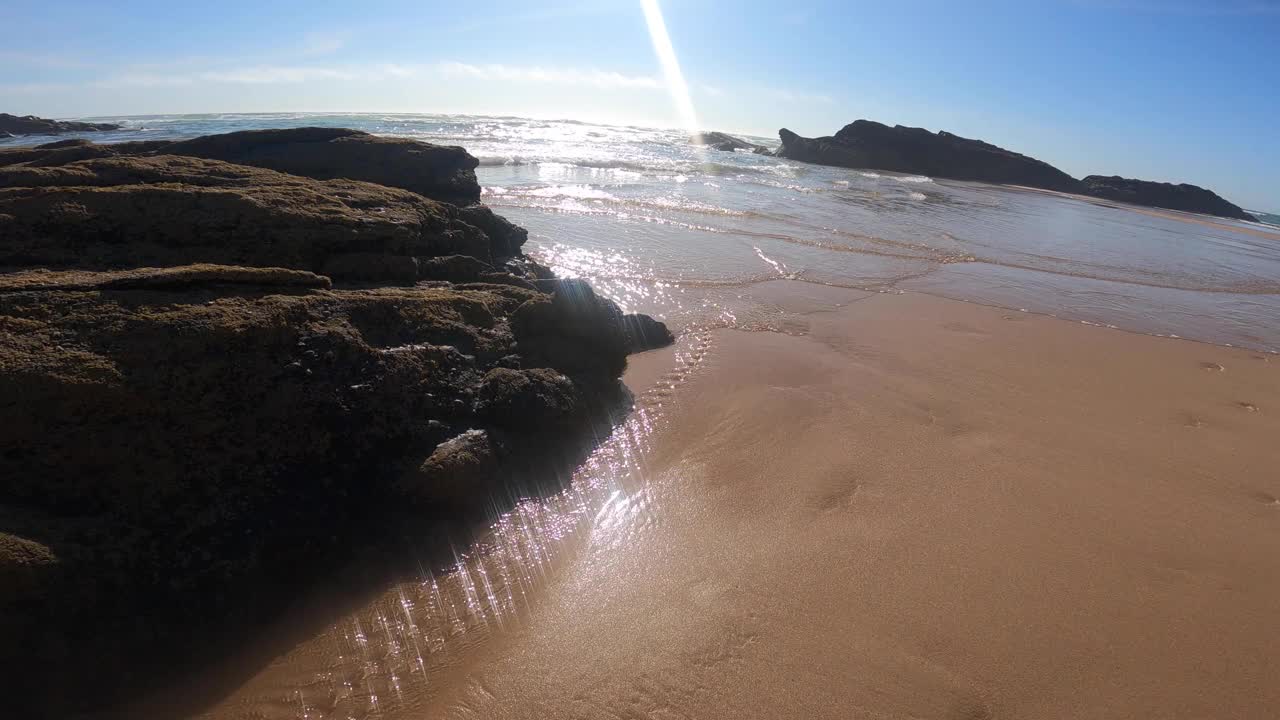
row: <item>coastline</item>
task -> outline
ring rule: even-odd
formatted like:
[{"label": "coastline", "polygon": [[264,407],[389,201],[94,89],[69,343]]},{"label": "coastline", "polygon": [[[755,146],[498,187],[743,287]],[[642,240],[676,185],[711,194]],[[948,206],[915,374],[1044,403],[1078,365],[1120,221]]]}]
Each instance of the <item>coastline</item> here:
[{"label": "coastline", "polygon": [[[448,646],[419,654],[433,671],[415,674],[400,633],[429,629],[430,610],[405,582],[275,661],[204,715],[219,718],[296,691],[310,717],[343,717],[375,700],[379,717],[539,717],[565,709],[588,718],[630,713],[694,717],[997,717],[1262,716],[1280,697],[1267,679],[1279,671],[1270,616],[1280,579],[1270,560],[1280,548],[1280,491],[1269,471],[1277,457],[1269,441],[1280,428],[1279,364],[1264,354],[1183,340],[1157,338],[913,293],[795,292],[784,281],[764,290],[792,319],[790,333],[716,330],[667,356],[642,356],[630,380],[654,422],[631,443],[630,463],[586,463],[598,479],[625,466],[636,470],[587,509],[574,533],[544,537],[549,563],[526,569],[536,580],[509,613],[481,602],[446,622]],[[660,366],[675,364],[698,343],[705,356],[672,390]],[[361,616],[374,624],[346,658],[334,642]],[[410,622],[376,623],[400,608]],[[341,689],[352,672],[365,683]],[[443,590],[463,572],[433,582]],[[496,572],[489,597],[503,595]]]}]

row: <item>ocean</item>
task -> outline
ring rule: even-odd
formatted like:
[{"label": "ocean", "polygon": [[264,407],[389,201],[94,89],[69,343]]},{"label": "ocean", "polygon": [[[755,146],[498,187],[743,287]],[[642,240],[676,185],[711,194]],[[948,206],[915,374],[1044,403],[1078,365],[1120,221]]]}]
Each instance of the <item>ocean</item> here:
[{"label": "ocean", "polygon": [[[292,113],[113,117],[94,118],[126,125],[126,131],[95,134],[97,142],[189,137],[237,130],[315,125],[350,127],[378,134],[463,146],[481,161],[477,172],[487,204],[531,231],[527,251],[563,275],[584,277],[627,309],[660,315],[678,330],[729,327],[786,331],[786,320],[754,288],[779,281],[813,288],[836,287],[891,293],[921,292],[1154,335],[1176,336],[1270,352],[1280,350],[1280,227],[1164,211],[1136,211],[1110,203],[1030,190],[870,170],[831,168],[747,153],[720,152],[690,145],[684,131],[512,117]],[[48,141],[30,137],[0,140],[0,146]],[[745,136],[756,143],[775,145],[777,140]]]}]

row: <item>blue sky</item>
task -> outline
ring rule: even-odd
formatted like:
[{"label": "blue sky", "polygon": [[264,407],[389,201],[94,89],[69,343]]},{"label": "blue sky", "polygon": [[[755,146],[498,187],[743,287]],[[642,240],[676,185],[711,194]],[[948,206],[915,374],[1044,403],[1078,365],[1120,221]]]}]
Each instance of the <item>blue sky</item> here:
[{"label": "blue sky", "polygon": [[[661,6],[702,127],[773,136],[783,125],[806,135],[828,134],[859,117],[975,136],[1047,161],[1076,176],[1099,173],[1202,184],[1253,210],[1280,210],[1280,0],[1042,0],[1038,2],[853,2],[666,0]],[[329,111],[490,113],[572,118],[626,124],[677,126],[680,120],[648,35],[639,0],[537,3],[494,0],[473,3],[388,0],[184,3],[161,1],[86,2],[6,0],[0,60],[0,110],[60,117],[191,112]]]}]

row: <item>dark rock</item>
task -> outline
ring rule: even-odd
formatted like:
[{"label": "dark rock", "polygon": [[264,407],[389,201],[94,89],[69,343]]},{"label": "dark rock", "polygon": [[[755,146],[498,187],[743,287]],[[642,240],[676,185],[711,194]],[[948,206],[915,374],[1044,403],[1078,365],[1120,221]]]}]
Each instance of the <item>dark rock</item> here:
[{"label": "dark rock", "polygon": [[516,335],[519,354],[534,366],[551,366],[574,377],[594,379],[616,377],[624,370],[628,344],[623,328],[622,314],[616,304],[597,295],[587,282],[577,279],[540,281],[539,286],[550,292],[550,296],[540,296],[523,304],[512,317],[512,328]]},{"label": "dark rock", "polygon": [[717,150],[731,152],[739,150],[748,150],[757,154],[766,154],[770,152],[768,148],[719,132],[703,132],[690,136],[691,144],[706,146]]},{"label": "dark rock", "polygon": [[120,125],[108,123],[89,123],[73,121],[60,121],[41,118],[32,115],[24,116],[16,116],[5,113],[0,113],[0,133],[5,133],[11,136],[50,134],[58,134],[70,132],[90,132],[115,130],[122,129]]},{"label": "dark rock", "polygon": [[812,163],[854,168],[869,168],[947,178],[1009,184],[1072,192],[1079,191],[1079,182],[1065,173],[1044,162],[977,140],[963,138],[947,132],[932,133],[925,129],[900,126],[891,127],[868,120],[859,120],[842,128],[834,137],[804,138],[786,129],[779,131],[782,144],[776,156]]},{"label": "dark rock", "polygon": [[43,591],[48,584],[47,580],[58,563],[58,559],[51,549],[36,541],[0,532],[0,611],[13,609],[12,605],[31,599],[46,600]]},{"label": "dark rock", "polygon": [[[252,165],[167,153],[170,143],[128,143],[125,149],[76,141],[0,152],[0,299],[0,672],[23,693],[8,706],[26,717],[61,717],[117,702],[141,683],[164,683],[173,660],[239,622],[261,621],[277,606],[265,601],[313,575],[320,554],[376,535],[393,517],[441,505],[451,514],[485,507],[495,486],[546,453],[587,443],[594,412],[614,409],[627,352],[671,339],[659,322],[624,314],[580,280],[553,280],[548,270],[518,253],[526,233],[480,206],[457,207],[410,190],[351,179],[317,179]],[[184,150],[307,172],[401,179],[435,177],[437,194],[464,190],[474,159],[345,131],[188,142]]]},{"label": "dark rock", "polygon": [[555,278],[554,273],[548,268],[527,257],[510,258],[504,265],[504,269],[514,275],[518,276],[535,283],[540,280],[550,280]]},{"label": "dark rock", "polygon": [[[129,157],[167,155],[199,158],[267,169],[318,180],[357,180],[413,192],[435,200],[462,205],[477,203],[481,195],[474,171],[479,162],[461,147],[436,145],[406,139],[381,137],[354,130],[335,128],[297,128],[291,129],[243,131],[179,141],[147,141],[100,145],[75,140],[82,156],[58,152],[72,147],[58,142],[30,148],[0,149],[0,166],[21,163],[50,166],[85,158],[90,151],[93,157]],[[503,229],[518,233],[519,229],[507,222]]]},{"label": "dark rock", "polygon": [[332,254],[327,257],[320,272],[335,279],[350,281],[384,281],[404,285],[414,285],[419,277],[419,261],[411,256],[365,252]]},{"label": "dark rock", "polygon": [[633,313],[622,316],[621,321],[629,354],[667,346],[674,342],[674,337],[665,324],[647,315]]},{"label": "dark rock", "polygon": [[1138,205],[1212,215],[1249,221],[1257,221],[1254,216],[1207,189],[1189,184],[1176,184],[1137,180],[1113,176],[1090,175],[1082,179],[1083,193],[1095,197]]},{"label": "dark rock", "polygon": [[98,145],[84,139],[76,139],[49,143],[30,147],[0,148],[0,166],[24,164],[34,167],[57,166],[80,160],[104,157],[112,157],[118,154],[112,145]]},{"label": "dark rock", "polygon": [[[205,263],[293,268],[322,273],[331,256],[364,253],[413,258],[460,254],[489,259],[489,240],[480,230],[460,220],[457,208],[410,192],[367,183],[342,180],[316,181],[263,169],[194,158],[163,155],[152,157],[120,157],[78,161],[57,167],[0,166],[0,234],[8,241],[0,249],[0,265],[40,265],[66,267],[117,268]],[[407,263],[386,261],[386,275],[374,277],[378,268],[368,262],[356,273],[357,277],[402,282],[408,278]]]},{"label": "dark rock", "polygon": [[515,225],[483,205],[475,204],[459,208],[460,218],[483,231],[490,239],[492,256],[497,260],[519,255],[522,247],[527,240],[528,234],[527,230]]},{"label": "dark rock", "polygon": [[458,204],[479,202],[480,190],[474,171],[479,162],[461,147],[435,145],[407,139],[380,137],[349,129],[313,127],[275,130],[255,130],[208,136],[169,144],[153,152],[204,158],[270,169],[319,180],[342,179],[359,180],[410,191],[435,199]]},{"label": "dark rock", "polygon": [[482,273],[477,279],[479,282],[493,284],[509,285],[529,290],[537,290],[536,285],[530,281],[507,272],[495,272]]},{"label": "dark rock", "polygon": [[467,255],[449,255],[447,256],[421,259],[418,266],[419,278],[425,280],[447,280],[455,282],[473,282],[478,280],[482,274],[492,272],[494,268],[487,263]]},{"label": "dark rock", "polygon": [[175,289],[192,289],[211,286],[228,286],[327,289],[332,285],[329,278],[308,272],[281,268],[260,268],[199,264],[169,268],[149,268],[104,272],[29,270],[5,274],[0,285],[0,292],[48,290]]},{"label": "dark rock", "polygon": [[509,429],[544,430],[569,421],[577,414],[579,402],[577,389],[567,377],[551,369],[539,368],[521,370],[501,367],[489,371],[480,385],[476,398],[476,411],[478,415],[494,425]]},{"label": "dark rock", "polygon": [[499,469],[498,450],[487,432],[479,429],[471,429],[439,444],[422,464],[405,473],[399,482],[399,492],[410,501],[434,503],[444,502],[457,503],[465,502],[491,488]]}]

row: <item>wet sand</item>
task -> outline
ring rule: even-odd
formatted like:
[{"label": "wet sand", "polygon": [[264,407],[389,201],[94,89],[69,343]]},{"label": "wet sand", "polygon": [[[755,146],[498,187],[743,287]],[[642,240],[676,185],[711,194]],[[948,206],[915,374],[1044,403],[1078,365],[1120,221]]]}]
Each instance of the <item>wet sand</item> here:
[{"label": "wet sand", "polygon": [[564,496],[524,503],[500,521],[488,546],[460,550],[458,567],[397,586],[275,659],[205,713],[210,718],[1036,718],[1273,717],[1280,700],[1280,356],[1147,336],[917,294],[869,294],[779,282],[763,289],[786,317],[775,332],[716,331],[687,334],[675,350],[634,358],[628,381],[638,392],[639,411],[582,470]]}]

